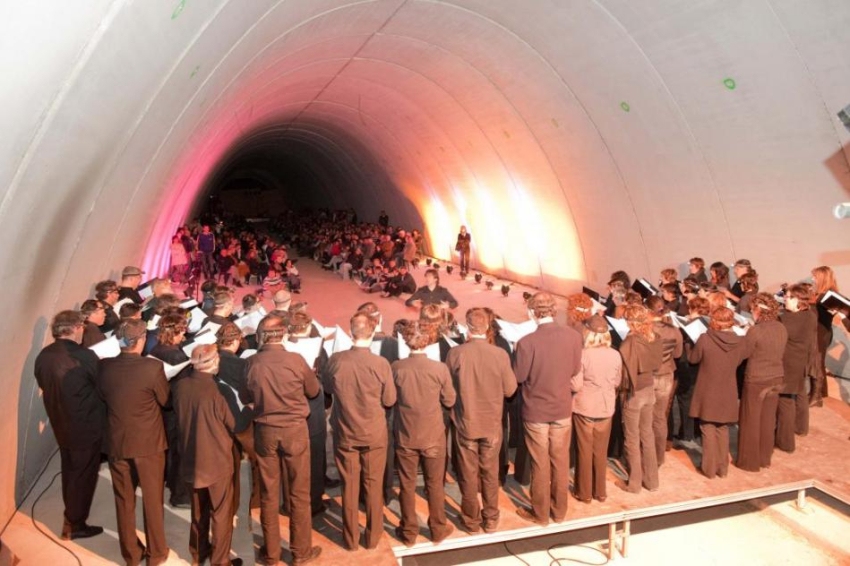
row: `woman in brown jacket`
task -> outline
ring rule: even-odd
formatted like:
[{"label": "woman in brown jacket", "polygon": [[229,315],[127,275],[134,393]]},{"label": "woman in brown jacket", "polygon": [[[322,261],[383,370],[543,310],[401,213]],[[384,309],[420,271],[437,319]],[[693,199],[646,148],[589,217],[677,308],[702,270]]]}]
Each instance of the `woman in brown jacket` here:
[{"label": "woman in brown jacket", "polygon": [[740,411],[737,467],[747,471],[758,471],[763,467],[769,467],[775,440],[776,418],[779,394],[783,387],[784,366],[783,361],[788,333],[778,318],[779,305],[770,293],[760,293],[752,299],[751,310],[756,325],[748,331],[745,340],[747,364],[741,398]]},{"label": "woman in brown jacket", "polygon": [[807,286],[798,284],[791,286],[786,294],[785,311],[780,318],[788,334],[788,339],[784,356],[784,384],[779,396],[777,419],[776,447],[787,452],[793,452],[795,448],[795,434],[804,435],[808,433],[809,413],[809,406],[806,394],[806,380],[818,362],[817,339],[817,316],[809,304],[810,291]]},{"label": "woman in brown jacket", "polygon": [[624,315],[629,327],[629,332],[619,348],[623,361],[623,374],[622,387],[624,396],[622,406],[625,454],[629,471],[627,491],[634,493],[640,492],[642,485],[651,491],[657,491],[659,484],[655,439],[652,425],[655,399],[654,390],[654,375],[662,366],[662,340],[658,339],[653,329],[653,322],[646,308],[640,305],[627,305],[624,310]]},{"label": "woman in brown jacket", "polygon": [[699,419],[703,442],[701,470],[706,477],[710,478],[727,476],[729,461],[729,425],[738,421],[738,408],[736,370],[745,355],[744,339],[733,332],[734,313],[724,306],[712,311],[708,331],[699,338],[687,357],[691,364],[699,364],[699,369],[689,413],[690,417]]}]

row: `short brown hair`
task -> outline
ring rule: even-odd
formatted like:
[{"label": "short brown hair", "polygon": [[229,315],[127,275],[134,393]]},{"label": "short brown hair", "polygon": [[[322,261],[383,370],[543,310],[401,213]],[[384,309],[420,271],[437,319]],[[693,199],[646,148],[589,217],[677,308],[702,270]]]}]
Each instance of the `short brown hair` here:
[{"label": "short brown hair", "polygon": [[750,292],[757,293],[759,292],[758,275],[756,271],[751,270],[746,273],[742,274],[738,281],[742,291],[749,294]]},{"label": "short brown hair", "polygon": [[311,329],[313,320],[311,316],[305,312],[296,312],[289,317],[288,326],[289,334],[303,334]]},{"label": "short brown hair", "polygon": [[689,312],[693,314],[694,313],[701,316],[708,316],[710,313],[710,304],[708,300],[704,298],[700,297],[695,297],[688,300],[688,304]]},{"label": "short brown hair", "polygon": [[158,342],[165,345],[175,345],[179,343],[175,340],[179,334],[186,331],[187,327],[187,322],[185,317],[178,314],[168,314],[161,317],[158,324]]},{"label": "short brown hair", "polygon": [[798,299],[798,310],[807,310],[809,309],[812,298],[811,286],[804,284],[794,284],[788,288],[787,294],[786,296],[793,298]]},{"label": "short brown hair", "polygon": [[709,293],[706,299],[709,302],[710,308],[718,308],[727,306],[727,298],[725,294],[719,291],[715,291]]},{"label": "short brown hair", "polygon": [[759,293],[753,298],[750,310],[753,312],[758,311],[758,323],[765,322],[775,321],[778,319],[779,311],[779,304],[771,294],[767,293]]},{"label": "short brown hair", "polygon": [[547,317],[551,317],[555,315],[556,304],[554,298],[550,293],[543,291],[539,291],[532,296],[528,303],[533,313],[535,318],[539,319]]},{"label": "short brown hair", "polygon": [[85,321],[84,317],[80,312],[72,310],[63,310],[55,315],[51,323],[51,333],[54,339],[64,338],[73,335],[76,328],[84,325]]},{"label": "short brown hair", "polygon": [[115,332],[115,336],[122,342],[121,349],[132,349],[141,341],[146,339],[147,331],[147,323],[140,319],[126,319],[120,323]]},{"label": "short brown hair", "polygon": [[359,311],[353,315],[350,320],[350,328],[352,336],[355,340],[364,340],[371,337],[376,327],[375,321],[368,315]]},{"label": "short brown hair", "polygon": [[287,334],[287,325],[283,317],[273,314],[269,314],[261,320],[257,330],[258,340],[264,344],[272,340],[280,340]]},{"label": "short brown hair", "polygon": [[467,310],[465,318],[470,333],[478,335],[486,335],[490,327],[490,316],[483,308],[475,307]]},{"label": "short brown hair", "polygon": [[402,333],[402,337],[404,341],[411,350],[422,350],[435,341],[434,338],[433,326],[427,324],[421,325],[415,321],[405,327]]},{"label": "short brown hair", "polygon": [[693,265],[699,269],[703,269],[705,266],[705,262],[703,258],[699,257],[693,257],[689,260],[689,264]]},{"label": "short brown hair", "polygon": [[228,321],[219,328],[217,332],[217,344],[220,346],[226,346],[231,344],[234,342],[240,342],[242,339],[242,333],[238,326],[233,322]]},{"label": "short brown hair", "polygon": [[645,305],[648,311],[655,317],[659,317],[664,315],[666,311],[665,303],[663,299],[655,295],[653,295],[646,300]]},{"label": "short brown hair", "polygon": [[133,318],[137,316],[141,312],[142,308],[141,306],[132,302],[128,302],[121,305],[120,309],[118,314],[121,319],[128,318]]},{"label": "short brown hair", "polygon": [[710,317],[709,328],[716,330],[725,330],[731,328],[734,324],[734,312],[725,306],[723,307],[714,308],[711,312]]},{"label": "short brown hair", "polygon": [[105,305],[102,301],[95,299],[90,299],[83,302],[80,308],[80,312],[83,316],[87,318],[93,313],[99,309],[105,309]]}]

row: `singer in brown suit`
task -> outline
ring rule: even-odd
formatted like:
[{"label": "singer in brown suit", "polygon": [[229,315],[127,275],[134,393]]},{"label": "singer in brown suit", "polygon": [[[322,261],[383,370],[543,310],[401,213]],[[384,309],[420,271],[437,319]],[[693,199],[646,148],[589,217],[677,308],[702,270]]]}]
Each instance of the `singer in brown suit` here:
[{"label": "singer in brown suit", "polygon": [[[189,547],[194,562],[202,564],[209,558],[212,566],[231,566],[231,561],[229,556],[233,529],[233,468],[224,464],[232,459],[233,443],[231,435],[235,425],[235,419],[224,398],[220,393],[214,377],[218,372],[219,356],[215,345],[201,345],[193,351],[191,359],[193,370],[175,386],[173,403],[178,425],[178,442],[181,454],[179,476],[191,489],[191,521]],[[212,543],[210,539],[210,528],[212,528]]]},{"label": "singer in brown suit", "polygon": [[391,365],[398,398],[395,414],[396,459],[400,482],[400,494],[401,520],[395,534],[407,547],[414,544],[419,531],[419,523],[415,509],[416,482],[420,461],[422,465],[429,512],[428,523],[433,543],[440,543],[455,529],[447,522],[445,510],[446,431],[443,425],[442,407],[450,408],[455,404],[456,395],[448,369],[445,364],[429,359],[425,354],[425,348],[438,338],[432,326],[421,326],[415,322],[404,329],[403,338],[411,351],[409,358],[396,361]]},{"label": "singer in brown suit", "polygon": [[68,540],[94,536],[103,532],[102,527],[86,524],[98,478],[105,412],[103,404],[96,390],[95,381],[98,369],[98,358],[92,351],[81,346],[86,322],[82,313],[67,310],[57,314],[50,325],[54,342],[43,349],[36,358],[34,371],[37,382],[43,393],[43,402],[60,451],[63,502],[65,506],[62,538]]},{"label": "singer in brown suit", "polygon": [[[467,311],[466,320],[469,330],[469,338],[467,342],[450,350],[446,359],[458,397],[451,416],[455,427],[455,445],[457,453],[458,479],[462,497],[461,508],[461,522],[464,529],[471,533],[478,532],[482,526],[487,533],[497,530],[500,518],[498,503],[499,477],[499,458],[503,433],[502,422],[505,400],[516,392],[517,384],[508,353],[503,349],[488,342],[487,337],[490,324],[490,315],[483,308],[474,308]],[[479,490],[482,496],[483,508],[478,498]]]},{"label": "singer in brown suit", "polygon": [[265,564],[276,565],[280,557],[280,534],[278,512],[281,487],[281,463],[285,464],[289,488],[290,530],[290,548],[297,566],[318,558],[322,548],[312,545],[312,532],[310,498],[310,445],[307,423],[309,413],[308,398],[315,398],[321,392],[316,375],[300,355],[286,351],[282,343],[287,337],[287,326],[282,318],[268,315],[259,323],[258,334],[261,346],[259,351],[248,360],[246,401],[255,403],[255,445],[260,473],[261,493],[261,522],[265,544],[260,560]]},{"label": "singer in brown suit", "polygon": [[554,323],[555,299],[547,292],[538,292],[528,301],[533,318],[538,324],[537,330],[519,340],[516,346],[514,370],[518,382],[521,386],[523,403],[522,414],[526,442],[531,460],[531,484],[530,489],[531,509],[520,507],[516,513],[524,519],[543,525],[548,524],[550,518],[556,522],[563,521],[567,512],[569,488],[569,455],[574,380],[581,374],[582,338],[574,329],[560,327]]},{"label": "singer in brown suit", "polygon": [[351,318],[350,325],[354,346],[351,350],[335,353],[329,360],[322,375],[326,395],[333,396],[331,423],[333,429],[335,458],[342,484],[343,530],[344,543],[347,549],[356,550],[359,546],[358,506],[361,487],[364,492],[366,511],[365,547],[376,548],[383,530],[383,500],[382,487],[388,441],[385,409],[396,403],[396,390],[389,361],[372,353],[370,347],[375,331],[375,323],[366,313],[357,313]]},{"label": "singer in brown suit", "polygon": [[[165,563],[169,551],[165,537],[163,500],[166,439],[161,408],[169,402],[169,387],[162,362],[142,356],[146,334],[146,324],[143,320],[130,319],[120,323],[115,335],[122,343],[121,354],[114,358],[102,360],[97,380],[98,389],[107,406],[107,450],[116,506],[119,543],[122,555],[128,566],[136,566],[146,555],[148,565]],[[137,539],[135,517],[136,489],[141,485],[144,514],[144,526],[147,548]]]}]

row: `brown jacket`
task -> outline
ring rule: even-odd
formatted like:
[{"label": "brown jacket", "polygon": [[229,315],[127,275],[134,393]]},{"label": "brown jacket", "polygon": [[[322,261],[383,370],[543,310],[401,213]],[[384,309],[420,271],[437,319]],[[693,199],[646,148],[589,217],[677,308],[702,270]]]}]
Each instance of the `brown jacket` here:
[{"label": "brown jacket", "polygon": [[784,325],[778,321],[759,322],[749,330],[745,338],[747,363],[745,377],[745,381],[762,383],[781,379],[784,374],[783,358],[788,335]]},{"label": "brown jacket", "polygon": [[408,449],[425,449],[446,444],[446,438],[442,407],[450,408],[455,404],[456,393],[446,364],[428,359],[424,354],[411,354],[409,358],[393,362],[392,367],[393,377],[397,392],[394,427],[397,445]]},{"label": "brown jacket", "polygon": [[233,468],[222,464],[232,457],[233,442],[231,437],[235,424],[234,417],[225,399],[220,393],[213,375],[193,370],[189,376],[183,379],[175,386],[173,404],[177,419],[179,433],[180,475],[183,481],[197,489],[207,487],[231,476],[233,472]]},{"label": "brown jacket", "polygon": [[682,331],[665,322],[659,320],[653,324],[653,329],[658,337],[662,340],[662,366],[658,373],[665,374],[674,374],[676,367],[676,360],[682,356],[683,352],[683,340]]},{"label": "brown jacket", "polygon": [[699,364],[697,378],[688,416],[712,423],[733,423],[738,421],[738,394],[736,370],[745,357],[744,339],[731,331],[721,331],[710,329],[701,336],[689,353],[688,360],[691,364]]},{"label": "brown jacket", "polygon": [[558,326],[553,321],[538,325],[537,330],[521,339],[516,346],[514,370],[518,382],[522,387],[522,417],[525,422],[542,423],[557,421],[571,417],[572,407],[573,381],[579,373],[581,368],[582,338],[575,330]]},{"label": "brown jacket", "polygon": [[97,381],[98,390],[106,405],[108,418],[107,439],[107,454],[114,459],[126,459],[152,455],[165,450],[167,445],[161,409],[169,402],[169,387],[162,363],[154,359],[122,352],[118,357],[101,360]]},{"label": "brown jacket", "polygon": [[98,369],[98,358],[93,352],[70,340],[58,339],[53,343],[47,346],[36,357],[34,371],[37,382],[43,393],[43,401],[58,445],[63,448],[89,447],[100,441],[105,420],[105,408],[96,388],[96,377]]},{"label": "brown jacket", "polygon": [[644,338],[633,332],[630,332],[620,346],[619,351],[623,359],[623,381],[628,387],[631,392],[654,386],[654,375],[661,369],[663,360],[663,339],[657,337],[653,342],[649,342]]},{"label": "brown jacket", "polygon": [[589,418],[605,418],[610,417],[614,414],[617,388],[621,383],[622,369],[622,359],[619,352],[609,347],[584,348],[582,355],[581,389],[573,397],[573,412]]},{"label": "brown jacket", "polygon": [[255,420],[259,424],[278,427],[289,427],[305,423],[309,415],[308,398],[314,398],[319,394],[320,388],[316,374],[307,364],[301,355],[286,351],[282,344],[266,344],[253,356],[249,358],[246,366],[247,382],[246,402],[254,402]]},{"label": "brown jacket", "polygon": [[454,387],[457,393],[457,399],[451,417],[459,434],[466,439],[491,438],[501,431],[504,406],[504,399],[513,395],[517,388],[516,378],[512,371],[510,357],[503,349],[479,338],[474,338],[463,344],[451,349],[447,356],[446,363],[451,373]]},{"label": "brown jacket", "polygon": [[331,420],[337,446],[342,447],[378,447],[387,445],[387,419],[385,409],[395,404],[397,396],[391,368],[386,359],[372,354],[369,348],[355,347],[347,351],[339,352],[331,356],[322,373],[322,379],[326,395],[333,396]]},{"label": "brown jacket", "polygon": [[784,383],[782,393],[789,394],[805,394],[805,382],[807,377],[818,364],[817,351],[817,315],[812,309],[796,312],[786,312],[781,316],[781,320],[786,330],[788,337],[783,357]]}]

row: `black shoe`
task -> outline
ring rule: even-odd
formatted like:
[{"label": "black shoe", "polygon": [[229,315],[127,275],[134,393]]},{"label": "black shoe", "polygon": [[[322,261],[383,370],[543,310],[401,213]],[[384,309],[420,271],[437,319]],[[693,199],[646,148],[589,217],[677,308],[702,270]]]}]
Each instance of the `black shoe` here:
[{"label": "black shoe", "polygon": [[173,500],[169,500],[169,504],[172,508],[183,509],[191,509],[191,502],[187,500],[177,500],[171,499]]},{"label": "black shoe", "polygon": [[319,506],[312,508],[311,513],[312,517],[315,517],[322,514],[326,511],[328,507],[327,503],[323,501]]},{"label": "black shoe", "polygon": [[243,566],[243,559],[238,557],[236,558],[231,559],[230,564],[232,566]]},{"label": "black shoe", "polygon": [[297,566],[308,563],[318,558],[322,552],[322,548],[318,546],[313,546],[308,552],[306,556],[300,559],[296,557],[293,561],[293,566]]},{"label": "black shoe", "polygon": [[70,531],[63,531],[61,538],[64,540],[72,540],[93,537],[103,533],[104,529],[101,526],[85,525],[82,528]]},{"label": "black shoe", "polygon": [[341,481],[338,479],[333,479],[326,476],[325,479],[325,488],[328,489],[333,489],[338,487],[341,485]]}]

